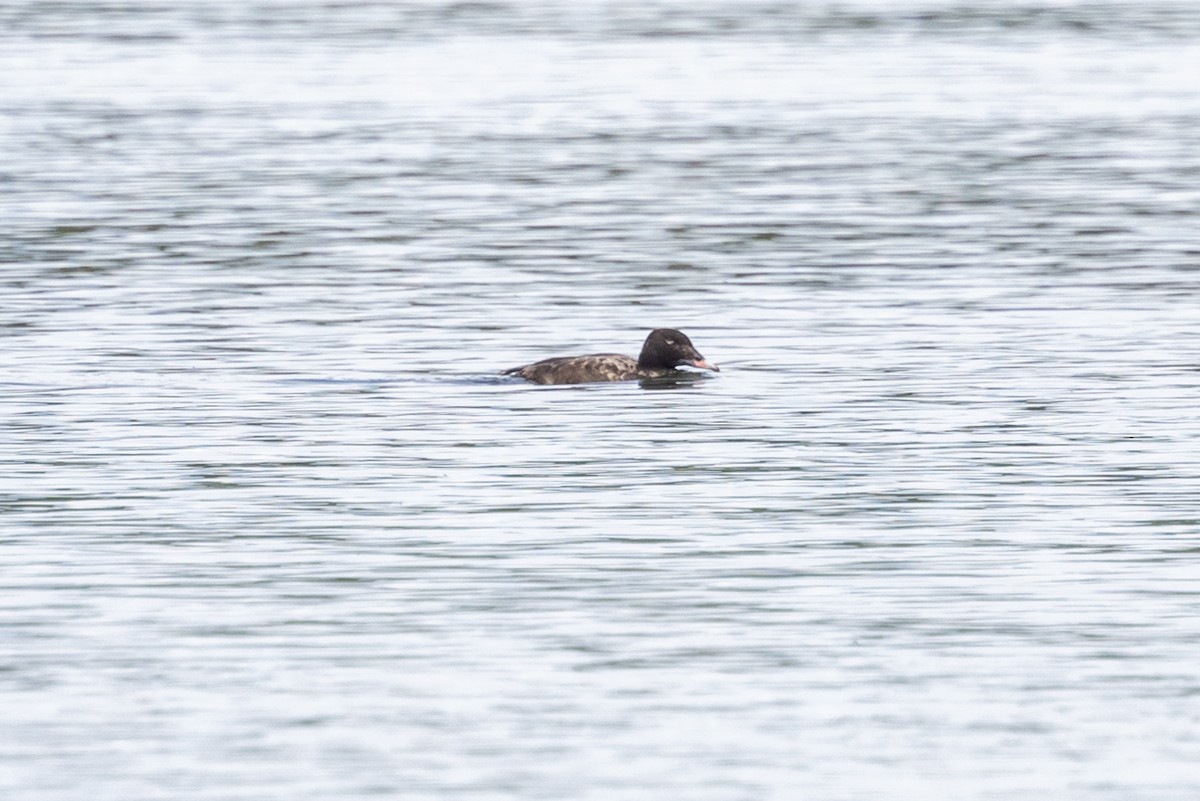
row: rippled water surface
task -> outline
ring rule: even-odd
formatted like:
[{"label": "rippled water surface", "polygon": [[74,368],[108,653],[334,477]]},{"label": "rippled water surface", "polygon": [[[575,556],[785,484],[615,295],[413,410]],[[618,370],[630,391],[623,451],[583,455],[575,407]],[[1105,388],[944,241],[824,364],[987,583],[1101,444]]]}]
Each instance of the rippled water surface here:
[{"label": "rippled water surface", "polygon": [[[8,0],[0,11],[0,621],[0,794],[21,801],[165,799],[924,799],[1194,800],[1200,793],[1200,9],[1193,2],[887,2],[321,2]],[[556,354],[638,350],[647,330],[679,326],[722,372],[673,383],[538,387],[498,376],[498,370]]]}]

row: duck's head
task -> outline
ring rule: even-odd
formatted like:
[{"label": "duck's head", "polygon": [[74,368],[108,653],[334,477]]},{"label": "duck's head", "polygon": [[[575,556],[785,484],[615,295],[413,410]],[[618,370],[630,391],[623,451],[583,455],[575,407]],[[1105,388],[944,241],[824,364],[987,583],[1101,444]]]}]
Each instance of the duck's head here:
[{"label": "duck's head", "polygon": [[720,371],[716,365],[708,363],[701,354],[697,351],[688,337],[677,329],[654,329],[647,337],[638,360],[638,368],[643,369],[672,369],[684,365],[715,371]]}]

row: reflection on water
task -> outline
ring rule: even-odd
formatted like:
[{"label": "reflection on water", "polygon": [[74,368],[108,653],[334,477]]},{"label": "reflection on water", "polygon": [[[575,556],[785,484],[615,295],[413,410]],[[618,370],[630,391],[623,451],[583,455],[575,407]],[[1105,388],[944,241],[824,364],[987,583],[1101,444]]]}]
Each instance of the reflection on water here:
[{"label": "reflection on water", "polygon": [[[536,3],[176,3],[9,2],[0,11],[0,220],[0,395],[2,548],[0,790],[15,799],[479,797],[716,798],[939,799],[1192,799],[1200,790],[1194,747],[1198,611],[1198,277],[1200,12],[1190,3]],[[528,357],[609,349],[660,325],[686,329],[723,371],[642,382],[545,388],[496,374]]]}]

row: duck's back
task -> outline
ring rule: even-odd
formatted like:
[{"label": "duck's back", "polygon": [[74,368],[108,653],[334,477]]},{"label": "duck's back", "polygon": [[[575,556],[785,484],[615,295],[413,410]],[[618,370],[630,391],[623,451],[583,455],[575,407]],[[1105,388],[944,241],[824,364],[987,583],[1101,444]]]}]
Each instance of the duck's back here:
[{"label": "duck's back", "polygon": [[568,384],[621,381],[631,380],[640,377],[636,359],[620,354],[595,354],[581,356],[552,358],[504,371],[505,375],[515,375],[538,384]]}]

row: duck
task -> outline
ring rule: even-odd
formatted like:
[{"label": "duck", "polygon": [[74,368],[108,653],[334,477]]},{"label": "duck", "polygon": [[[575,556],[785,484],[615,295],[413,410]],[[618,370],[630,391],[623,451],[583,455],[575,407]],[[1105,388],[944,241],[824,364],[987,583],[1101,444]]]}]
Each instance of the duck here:
[{"label": "duck", "polygon": [[637,360],[625,355],[608,353],[550,358],[502,371],[502,375],[516,376],[537,384],[548,385],[627,381],[667,376],[682,364],[719,373],[719,367],[706,361],[686,335],[675,329],[661,328],[650,331]]}]

